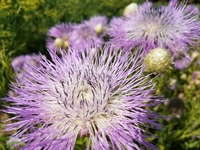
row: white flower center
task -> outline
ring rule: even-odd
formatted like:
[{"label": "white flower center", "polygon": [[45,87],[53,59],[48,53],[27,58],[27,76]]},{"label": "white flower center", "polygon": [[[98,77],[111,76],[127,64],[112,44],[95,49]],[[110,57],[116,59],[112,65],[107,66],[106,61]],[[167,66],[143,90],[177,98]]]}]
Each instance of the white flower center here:
[{"label": "white flower center", "polygon": [[129,5],[125,7],[123,14],[125,17],[129,17],[134,14],[135,14],[138,9],[138,5],[136,3],[133,3],[129,4]]},{"label": "white flower center", "polygon": [[59,48],[67,48],[69,44],[67,39],[69,38],[66,37],[62,37],[64,38],[56,38],[54,42],[54,45]]},{"label": "white flower center", "polygon": [[94,28],[95,32],[98,34],[102,34],[104,30],[104,28],[102,24],[100,23],[98,23]]},{"label": "white flower center", "polygon": [[78,86],[77,88],[76,86],[74,93],[76,94],[77,102],[79,103],[83,102],[83,104],[86,99],[87,102],[91,102],[92,104],[93,99],[92,86],[87,83],[85,82],[87,81],[82,81]]},{"label": "white flower center", "polygon": [[54,42],[55,46],[57,47],[61,47],[63,43],[63,40],[60,38],[56,38]]},{"label": "white flower center", "polygon": [[146,27],[145,34],[147,36],[152,36],[150,35],[155,36],[156,31],[157,32],[160,32],[160,26],[159,25],[152,22],[151,22],[149,23],[148,23]]}]

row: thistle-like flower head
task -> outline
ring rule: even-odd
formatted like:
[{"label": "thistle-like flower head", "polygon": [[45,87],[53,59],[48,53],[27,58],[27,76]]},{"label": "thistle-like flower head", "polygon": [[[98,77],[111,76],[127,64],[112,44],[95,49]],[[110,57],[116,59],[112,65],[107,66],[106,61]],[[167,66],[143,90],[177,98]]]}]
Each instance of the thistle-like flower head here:
[{"label": "thistle-like flower head", "polygon": [[160,48],[156,48],[152,50],[145,56],[144,60],[145,68],[147,72],[153,72],[154,74],[159,73],[161,73],[169,69],[171,65],[172,61],[172,58],[170,52],[166,49]]},{"label": "thistle-like flower head", "polygon": [[69,46],[70,47],[74,48],[79,47],[82,49],[86,49],[92,47],[100,47],[104,42],[103,38],[107,33],[107,18],[104,16],[96,16],[89,19],[90,20],[85,20],[80,24],[63,23],[55,26],[50,29],[47,34],[47,48],[54,51],[60,51],[60,49],[67,50]]},{"label": "thistle-like flower head", "polygon": [[[59,146],[59,150],[73,150],[76,142],[76,138],[88,137],[87,149],[100,150],[116,149],[120,150],[127,149],[140,149],[142,145],[148,148],[156,149],[157,148],[146,140],[151,134],[144,130],[147,127],[160,128],[156,122],[157,114],[147,109],[147,107],[158,104],[161,100],[152,94],[153,89],[153,85],[148,75],[143,75],[143,70],[142,61],[139,54],[134,54],[127,52],[116,50],[109,46],[105,46],[103,49],[91,54],[91,49],[84,51],[79,50],[74,51],[69,49],[68,54],[61,52],[61,57],[58,57],[54,51],[50,52],[53,61],[48,60],[44,57],[38,57],[38,61],[42,67],[39,68],[32,66],[25,70],[24,79],[27,81],[22,83],[18,82],[13,84],[12,87],[17,96],[10,96],[4,99],[12,103],[8,107],[7,112],[16,115],[11,119],[16,121],[9,125],[6,130],[19,130],[11,138],[10,143],[17,139],[21,141],[20,143],[25,143],[24,150],[42,149],[47,150],[56,150]],[[31,75],[29,72],[35,72]]]},{"label": "thistle-like flower head", "polygon": [[192,61],[189,55],[185,54],[187,55],[184,56],[180,59],[174,59],[174,67],[180,70],[186,69],[187,68],[191,65]]},{"label": "thistle-like flower head", "polygon": [[108,22],[107,18],[104,16],[96,16],[92,17],[88,20],[83,21],[84,24],[88,26],[96,32],[96,34],[97,34],[102,37],[103,36],[106,34],[107,34]]},{"label": "thistle-like flower head", "polygon": [[16,57],[12,60],[11,64],[14,70],[16,76],[18,80],[23,80],[23,75],[25,70],[31,66],[34,66],[39,67],[38,59],[36,58],[39,57],[35,54],[30,54],[32,55],[21,55]]},{"label": "thistle-like flower head", "polygon": [[88,49],[90,47],[101,47],[104,43],[104,42],[103,38],[98,37],[98,35],[95,31],[94,29],[89,26],[88,26],[85,24],[81,24],[77,25],[77,26],[76,30],[74,30],[70,38],[71,39],[73,43],[72,47],[74,48],[77,47],[83,49]]},{"label": "thistle-like flower head", "polygon": [[84,20],[81,24],[77,25],[77,26],[76,30],[73,31],[71,36],[70,39],[71,39],[73,43],[72,47],[81,47],[81,49],[86,49],[92,47],[100,47],[104,44],[104,40],[103,38],[107,32],[106,33],[107,27],[107,18],[104,16],[96,16],[94,17],[93,17],[88,20]]},{"label": "thistle-like flower head", "polygon": [[76,25],[72,24],[62,23],[60,24],[59,24],[49,29],[49,31],[47,33],[47,48],[50,50],[58,51],[60,49],[67,49],[68,47],[69,46],[74,44],[69,40],[69,38]]},{"label": "thistle-like flower head", "polygon": [[123,47],[128,50],[129,50],[137,46],[141,49],[144,49],[145,54],[152,49],[159,47],[168,49],[173,55],[178,52],[182,53],[182,50],[187,51],[188,46],[193,44],[200,39],[200,23],[198,19],[199,11],[197,8],[191,5],[182,4],[178,5],[176,0],[171,0],[168,6],[154,7],[152,3],[146,2],[138,7],[134,15],[121,19],[121,25],[117,28],[115,23],[113,26],[115,28],[110,30],[111,41],[119,47]]}]

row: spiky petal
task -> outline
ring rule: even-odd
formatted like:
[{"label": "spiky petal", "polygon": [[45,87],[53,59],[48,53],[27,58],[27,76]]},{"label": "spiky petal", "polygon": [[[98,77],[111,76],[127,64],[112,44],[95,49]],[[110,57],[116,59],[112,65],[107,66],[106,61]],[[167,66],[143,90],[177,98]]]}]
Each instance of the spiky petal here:
[{"label": "spiky petal", "polygon": [[76,30],[73,31],[71,36],[70,39],[71,39],[73,43],[72,47],[79,47],[82,49],[86,49],[92,47],[100,47],[104,44],[104,40],[103,38],[107,33],[107,18],[104,16],[94,16],[88,20],[84,20],[81,24],[77,25],[77,26]]},{"label": "spiky petal", "polygon": [[[38,57],[38,61],[42,67],[39,68],[32,66],[25,70],[24,75],[26,82],[21,83],[19,82],[12,85],[17,96],[10,96],[4,99],[11,103],[6,112],[17,116],[11,119],[16,121],[9,125],[6,130],[13,130],[17,128],[18,132],[12,136],[10,142],[12,142],[18,139],[19,143],[25,143],[23,150],[37,149],[54,150],[58,148],[61,150],[73,150],[77,137],[88,137],[88,142],[87,147],[94,150],[107,149],[116,149],[120,150],[127,149],[141,149],[140,145],[144,145],[148,149],[155,149],[157,148],[146,140],[151,134],[144,129],[147,127],[160,128],[156,122],[157,114],[147,109],[147,107],[153,106],[159,103],[160,99],[152,95],[153,85],[149,79],[149,75],[143,75],[142,59],[138,53],[133,54],[128,52],[120,51],[116,50],[109,46],[106,46],[102,49],[97,49],[96,53],[91,54],[91,48],[85,51],[68,49],[68,55],[61,51],[61,57],[57,56],[54,51],[49,52],[53,60],[51,62],[44,57]],[[29,72],[35,72],[31,75]]]},{"label": "spiky petal", "polygon": [[48,32],[47,33],[47,49],[55,51],[59,51],[61,49],[68,49],[68,46],[70,46],[74,44],[70,41],[69,37],[70,38],[72,32],[75,28],[76,25],[75,24],[67,23],[60,23],[62,24],[58,24],[50,28]]},{"label": "spiky petal", "polygon": [[177,55],[184,53],[184,54],[188,55],[188,47],[196,43],[195,42],[200,40],[200,23],[198,18],[199,14],[199,11],[197,7],[190,5],[189,6],[183,3],[179,5],[177,4],[177,0],[171,0],[168,6],[154,7],[152,3],[146,1],[144,4],[140,5],[136,12],[131,17],[118,19],[119,23],[111,24],[111,28],[109,34],[111,38],[112,43],[118,47],[122,47],[126,49],[126,50],[130,50],[137,46],[141,49],[144,50],[144,54],[146,54],[153,49],[159,47],[167,49],[171,52],[172,56]]},{"label": "spiky petal", "polygon": [[107,35],[108,22],[107,18],[104,16],[96,16],[92,17],[88,20],[83,21],[84,24],[88,26],[92,29],[94,29],[95,32],[101,37],[105,36],[106,33]]},{"label": "spiky petal", "polygon": [[[32,55],[21,55],[16,57],[12,60],[11,64],[14,70],[16,76],[18,80],[23,80],[23,74],[24,74],[23,72],[28,68],[31,66],[34,66],[39,67],[38,59],[36,58],[39,57],[35,54],[30,54]],[[42,57],[44,57],[43,55]]]}]

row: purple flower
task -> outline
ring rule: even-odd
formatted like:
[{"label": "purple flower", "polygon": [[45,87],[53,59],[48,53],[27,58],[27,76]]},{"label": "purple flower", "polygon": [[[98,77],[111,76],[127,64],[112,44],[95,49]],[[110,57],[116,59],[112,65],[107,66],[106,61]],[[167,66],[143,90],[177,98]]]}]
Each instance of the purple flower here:
[{"label": "purple flower", "polygon": [[200,79],[200,71],[194,71],[192,74],[192,80]]},{"label": "purple flower", "polygon": [[105,36],[106,33],[107,35],[108,22],[107,18],[104,16],[95,16],[93,17],[88,20],[83,21],[83,23],[95,31],[100,37]]},{"label": "purple flower", "polygon": [[126,20],[122,17],[113,17],[110,22],[109,25],[109,27],[108,34],[111,38],[109,42],[114,44],[117,49],[123,47],[123,50],[130,51],[131,51],[133,47],[128,47],[128,45],[130,46],[132,42],[132,41],[125,40],[128,38],[126,38],[126,34],[122,33],[124,32],[124,28],[122,26],[124,25],[125,21]]},{"label": "purple flower", "polygon": [[[24,74],[26,82],[22,84],[19,82],[12,85],[14,90],[18,96],[10,96],[4,99],[11,103],[6,112],[17,116],[10,119],[16,121],[7,126],[7,130],[13,130],[17,128],[18,132],[11,136],[10,143],[18,139],[18,144],[25,143],[23,150],[38,149],[56,150],[59,146],[59,150],[73,150],[77,138],[88,138],[87,149],[99,150],[102,149],[141,149],[141,144],[150,149],[157,149],[147,139],[151,134],[145,130],[146,127],[159,128],[159,124],[155,121],[158,115],[146,108],[160,103],[160,99],[152,94],[153,89],[153,85],[149,79],[149,75],[143,75],[143,70],[142,61],[139,54],[134,54],[127,52],[117,51],[108,45],[101,50],[91,55],[91,49],[79,53],[79,57],[70,48],[67,55],[63,52],[61,52],[62,57],[57,56],[55,52],[51,51],[52,62],[44,58],[38,57],[38,61],[42,67],[39,68],[32,66],[25,70]],[[35,72],[31,75],[29,72]]]},{"label": "purple flower", "polygon": [[200,59],[197,63],[200,68]]},{"label": "purple flower", "polygon": [[95,16],[88,20],[83,21],[81,24],[69,24],[65,23],[59,24],[53,27],[48,31],[47,36],[48,36],[47,41],[47,48],[51,50],[59,51],[61,49],[68,49],[68,47],[76,48],[77,47],[81,47],[82,49],[86,49],[92,46],[100,47],[103,43],[104,45],[104,41],[103,37],[107,34],[107,18],[104,16]]},{"label": "purple flower", "polygon": [[174,57],[174,67],[181,70],[188,68],[192,62],[192,61],[189,55],[186,54],[184,57],[184,55],[181,57],[180,58],[181,54],[178,58]]},{"label": "purple flower", "polygon": [[104,39],[102,38],[106,35],[107,31],[107,18],[104,16],[94,16],[96,17],[92,17],[90,20],[86,20],[81,23],[82,24],[77,25],[76,31],[75,29],[73,32],[70,38],[73,43],[72,47],[79,47],[82,49],[86,49],[92,47],[99,47],[103,45],[104,43]]},{"label": "purple flower", "polygon": [[122,47],[126,49],[126,50],[130,50],[137,46],[141,49],[144,49],[145,54],[152,49],[159,47],[169,49],[173,56],[176,53],[181,53],[185,50],[187,53],[188,46],[192,45],[196,41],[200,39],[200,23],[198,19],[199,10],[195,7],[191,5],[187,6],[186,4],[182,4],[178,5],[176,0],[171,0],[168,6],[154,7],[151,2],[146,2],[138,7],[135,13],[131,16],[125,18],[121,18],[119,25],[115,24],[111,26],[109,33],[112,42],[118,47]]},{"label": "purple flower", "polygon": [[61,23],[63,24],[59,24],[51,28],[50,29],[47,34],[48,38],[47,39],[47,48],[50,50],[58,51],[60,49],[67,49],[68,47],[69,46],[73,44],[73,42],[72,44],[69,38],[71,34],[75,27],[75,25],[73,24]]},{"label": "purple flower", "polygon": [[[23,78],[24,71],[28,68],[30,67],[28,66],[34,66],[39,67],[38,59],[36,58],[39,57],[35,54],[31,54],[33,55],[23,55],[15,57],[12,61],[11,64],[14,70],[15,74],[17,78],[17,79],[22,80]],[[42,57],[44,57],[43,55]]]}]

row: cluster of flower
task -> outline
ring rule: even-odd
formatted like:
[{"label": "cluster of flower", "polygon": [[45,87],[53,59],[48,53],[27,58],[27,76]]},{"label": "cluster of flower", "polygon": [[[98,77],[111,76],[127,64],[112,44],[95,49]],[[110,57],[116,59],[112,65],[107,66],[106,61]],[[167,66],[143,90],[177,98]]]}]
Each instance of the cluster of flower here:
[{"label": "cluster of flower", "polygon": [[70,150],[74,149],[77,138],[88,137],[87,148],[96,150],[106,149],[140,149],[145,146],[148,149],[156,149],[156,147],[148,141],[148,137],[153,135],[144,129],[149,128],[159,129],[159,125],[156,120],[160,116],[146,108],[157,105],[163,100],[153,94],[154,88],[150,74],[144,74],[144,71],[153,72],[162,72],[174,62],[176,68],[184,68],[185,61],[191,61],[188,52],[190,46],[198,42],[200,38],[200,23],[198,19],[199,10],[194,6],[183,4],[178,5],[177,0],[171,0],[167,6],[154,7],[152,3],[146,1],[143,5],[130,4],[124,11],[124,16],[112,19],[109,24],[106,16],[96,16],[79,24],[63,23],[51,28],[47,34],[47,48],[51,57],[50,61],[44,56],[22,56],[13,60],[13,67],[16,72],[17,81],[12,84],[12,89],[15,94],[9,95],[5,100],[11,103],[6,112],[16,116],[10,119],[17,121],[8,125],[6,130],[19,130],[11,138],[9,142],[14,142],[19,139],[15,146],[25,143],[24,150],[36,150],[45,149],[52,150],[56,149],[65,150]]}]

